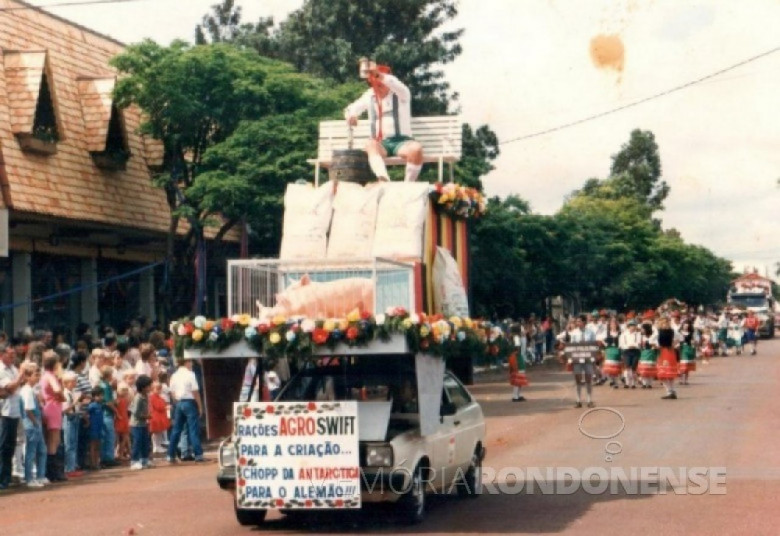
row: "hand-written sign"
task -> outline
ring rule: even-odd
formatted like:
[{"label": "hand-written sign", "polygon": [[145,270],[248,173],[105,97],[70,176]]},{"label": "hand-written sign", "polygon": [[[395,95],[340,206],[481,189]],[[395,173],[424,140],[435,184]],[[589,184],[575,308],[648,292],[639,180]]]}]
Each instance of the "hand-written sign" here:
[{"label": "hand-written sign", "polygon": [[284,508],[288,509],[325,508],[360,508],[360,480],[357,405],[354,401],[333,402],[277,402],[235,403],[234,408],[234,433],[237,460],[236,489],[238,507],[249,509]]},{"label": "hand-written sign", "polygon": [[567,343],[564,350],[565,357],[569,363],[589,363],[596,362],[599,358],[600,352],[600,348],[598,344],[594,342],[580,342],[576,343]]}]

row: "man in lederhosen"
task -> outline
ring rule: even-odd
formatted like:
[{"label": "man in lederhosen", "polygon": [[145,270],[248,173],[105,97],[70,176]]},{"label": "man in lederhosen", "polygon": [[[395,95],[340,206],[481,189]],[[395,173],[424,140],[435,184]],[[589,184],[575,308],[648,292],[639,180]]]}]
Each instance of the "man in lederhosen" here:
[{"label": "man in lederhosen", "polygon": [[405,182],[416,181],[423,165],[423,156],[422,145],[413,139],[411,128],[411,93],[407,86],[390,73],[390,67],[370,63],[362,74],[371,87],[359,98],[345,109],[345,117],[349,126],[356,126],[359,116],[368,111],[371,128],[371,138],[365,147],[370,167],[379,180],[388,181],[388,173],[383,159],[388,156],[398,156],[406,161]]}]

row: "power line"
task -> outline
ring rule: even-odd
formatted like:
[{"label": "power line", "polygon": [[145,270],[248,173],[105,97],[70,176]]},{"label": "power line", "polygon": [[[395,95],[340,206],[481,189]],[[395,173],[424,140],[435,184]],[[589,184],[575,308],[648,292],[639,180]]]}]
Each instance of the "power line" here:
[{"label": "power line", "polygon": [[499,145],[504,145],[515,142],[529,139],[565,129],[574,126],[610,115],[624,110],[679,91],[703,82],[747,64],[780,51],[780,46],[774,48],[756,55],[724,68],[699,78],[652,95],[618,107],[544,130],[521,136],[500,142]]},{"label": "power line", "polygon": [[64,7],[90,5],[103,4],[114,4],[147,1],[145,0],[71,0],[45,5],[36,5],[30,4],[11,7],[0,8],[0,12],[26,10],[44,10],[55,7]]}]

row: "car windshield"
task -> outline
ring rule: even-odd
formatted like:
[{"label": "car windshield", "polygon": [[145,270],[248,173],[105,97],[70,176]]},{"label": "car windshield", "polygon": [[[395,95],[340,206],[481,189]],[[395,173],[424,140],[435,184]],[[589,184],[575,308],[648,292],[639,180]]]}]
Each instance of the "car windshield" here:
[{"label": "car windshield", "polygon": [[352,400],[363,402],[379,401],[392,401],[392,413],[415,413],[419,412],[414,368],[402,359],[397,360],[383,356],[385,358],[323,358],[316,363],[312,363],[292,378],[279,395],[276,401],[319,401]]},{"label": "car windshield", "polygon": [[737,305],[745,307],[758,308],[763,308],[767,307],[767,301],[766,297],[761,296],[749,295],[731,295],[731,304]]}]

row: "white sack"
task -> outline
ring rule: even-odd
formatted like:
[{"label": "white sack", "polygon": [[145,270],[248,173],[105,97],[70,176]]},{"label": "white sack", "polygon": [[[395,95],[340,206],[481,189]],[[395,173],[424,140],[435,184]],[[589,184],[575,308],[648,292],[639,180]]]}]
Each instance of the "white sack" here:
[{"label": "white sack", "polygon": [[407,260],[418,260],[422,258],[423,252],[423,235],[429,199],[428,195],[430,187],[428,183],[404,182],[390,182],[383,185],[384,191],[379,203],[374,241],[373,256]]},{"label": "white sack", "polygon": [[288,184],[284,199],[284,210],[283,229],[280,254],[280,260],[297,260],[320,259],[326,257],[327,235],[331,220],[333,197],[333,183],[327,182],[318,188],[314,188],[311,184]]},{"label": "white sack", "polygon": [[354,183],[340,181],[338,186],[333,205],[333,215],[327,249],[327,258],[332,259],[359,258],[366,259],[371,257],[373,248],[378,205],[382,192],[382,187],[375,183],[367,187]]}]

